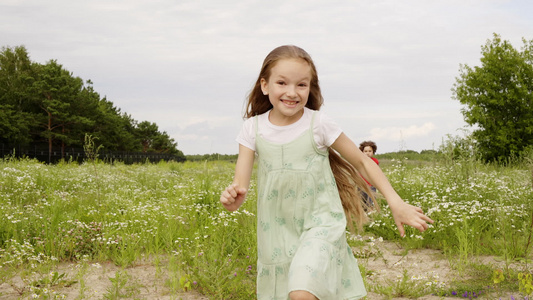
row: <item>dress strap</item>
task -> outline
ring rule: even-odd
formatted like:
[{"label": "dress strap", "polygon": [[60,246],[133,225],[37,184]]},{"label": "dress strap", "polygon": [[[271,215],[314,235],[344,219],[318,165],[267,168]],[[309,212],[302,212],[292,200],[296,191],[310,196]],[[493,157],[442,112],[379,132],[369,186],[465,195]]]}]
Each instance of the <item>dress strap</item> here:
[{"label": "dress strap", "polygon": [[318,111],[313,110],[309,131],[309,134],[313,147],[318,154],[322,155],[326,155],[328,154],[328,150],[320,150],[318,147],[314,138],[314,122]]},{"label": "dress strap", "polygon": [[256,138],[257,138],[258,132],[258,115],[256,115],[252,118],[254,118],[254,128],[255,126],[254,130]]}]

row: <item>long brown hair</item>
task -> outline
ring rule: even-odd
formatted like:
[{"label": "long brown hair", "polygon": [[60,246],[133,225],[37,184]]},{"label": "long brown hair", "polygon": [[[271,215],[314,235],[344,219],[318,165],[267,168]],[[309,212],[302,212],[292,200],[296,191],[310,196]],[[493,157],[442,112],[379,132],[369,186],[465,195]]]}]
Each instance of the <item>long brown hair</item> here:
[{"label": "long brown hair", "polygon": [[[311,77],[309,98],[306,107],[315,110],[319,110],[323,103],[323,99],[315,65],[309,54],[304,50],[296,46],[290,45],[285,45],[276,48],[269,53],[264,60],[257,80],[253,88],[249,94],[244,117],[249,118],[266,112],[272,108],[268,95],[263,94],[261,88],[261,79],[269,80],[272,68],[282,59],[292,59],[296,58],[305,60],[311,68]],[[354,232],[354,222],[358,229],[362,229],[363,226],[368,220],[365,210],[369,209],[363,205],[361,190],[369,195],[373,195],[368,186],[354,167],[343,158],[336,152],[330,148],[329,151],[329,159],[332,171],[336,181],[342,204],[346,215],[348,227]],[[377,201],[373,201],[375,206]]]}]

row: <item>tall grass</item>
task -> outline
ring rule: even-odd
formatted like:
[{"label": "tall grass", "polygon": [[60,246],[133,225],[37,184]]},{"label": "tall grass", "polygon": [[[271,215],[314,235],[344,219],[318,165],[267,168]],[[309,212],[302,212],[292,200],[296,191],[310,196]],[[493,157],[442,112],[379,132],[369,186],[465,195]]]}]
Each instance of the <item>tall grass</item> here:
[{"label": "tall grass", "polygon": [[[111,261],[120,266],[130,266],[142,259],[160,260],[171,265],[167,284],[170,291],[196,290],[215,299],[249,299],[254,297],[256,268],[255,185],[253,180],[248,200],[238,212],[226,212],[219,203],[220,190],[232,181],[234,162],[197,162],[124,165],[120,163],[104,164],[95,160],[81,165],[65,162],[55,165],[47,165],[31,160],[3,159],[0,164],[0,283],[8,280],[14,274],[49,273],[50,267],[62,261]],[[530,259],[533,195],[529,168],[519,165],[503,167],[494,165],[485,165],[472,160],[447,160],[411,163],[408,159],[381,160],[381,167],[401,196],[409,203],[420,206],[436,222],[423,234],[408,228],[406,239],[400,239],[388,209],[383,209],[365,229],[368,234],[402,243],[409,248],[437,248],[466,261],[475,255],[486,254],[497,255],[508,261]],[[117,285],[122,275],[117,272]]]},{"label": "tall grass", "polygon": [[[407,160],[393,160],[382,164],[382,168],[395,188],[403,199],[412,204],[423,208],[427,215],[436,221],[427,231],[421,234],[409,227],[406,241],[418,247],[428,247],[446,250],[456,254],[465,253],[472,255],[487,254],[504,256],[509,259],[525,258],[528,235],[531,230],[531,220],[533,208],[533,190],[530,185],[529,170],[521,166],[507,167],[482,164],[476,161],[462,160],[420,165],[412,164]],[[397,238],[389,210],[384,209],[383,213],[374,217],[374,221],[368,226],[367,231],[389,239]]]},{"label": "tall grass", "polygon": [[145,256],[173,255],[178,266],[175,279],[204,293],[214,295],[220,298],[245,298],[254,292],[254,261],[256,257],[254,203],[246,203],[242,209],[234,213],[228,213],[218,203],[220,190],[231,181],[234,166],[229,163],[168,163],[133,165],[93,163],[47,165],[29,160],[2,160],[0,165],[0,260],[2,274],[15,273],[21,266],[38,268],[38,264],[56,261],[101,260],[110,260],[121,266],[128,266]]}]

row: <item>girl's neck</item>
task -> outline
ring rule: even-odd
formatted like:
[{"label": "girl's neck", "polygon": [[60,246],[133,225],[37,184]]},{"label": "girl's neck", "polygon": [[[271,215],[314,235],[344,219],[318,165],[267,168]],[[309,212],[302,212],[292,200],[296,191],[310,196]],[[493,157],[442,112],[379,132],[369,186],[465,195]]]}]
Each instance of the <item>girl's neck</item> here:
[{"label": "girl's neck", "polygon": [[287,126],[295,123],[299,120],[300,120],[304,113],[304,109],[302,109],[295,114],[290,116],[287,116],[280,113],[271,109],[269,113],[268,118],[269,122],[274,125],[279,126]]}]

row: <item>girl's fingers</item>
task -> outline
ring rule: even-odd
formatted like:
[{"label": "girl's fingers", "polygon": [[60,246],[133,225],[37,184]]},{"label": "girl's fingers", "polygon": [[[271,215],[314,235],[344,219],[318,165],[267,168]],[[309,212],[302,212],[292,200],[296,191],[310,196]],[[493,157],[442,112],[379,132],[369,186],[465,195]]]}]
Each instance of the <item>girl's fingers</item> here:
[{"label": "girl's fingers", "polygon": [[425,215],[424,214],[422,218],[425,220],[425,221],[433,224],[434,222],[432,219]]},{"label": "girl's fingers", "polygon": [[229,188],[228,190],[228,194],[233,198],[236,198],[237,197],[237,193],[233,188]]},{"label": "girl's fingers", "polygon": [[224,204],[230,204],[234,202],[237,195],[235,189],[230,186],[231,187],[225,188],[227,189],[223,191],[220,201]]},{"label": "girl's fingers", "polygon": [[418,208],[417,210],[419,213],[418,217],[422,220],[423,224],[427,225],[427,223],[434,223],[434,221],[423,213],[422,209]]},{"label": "girl's fingers", "polygon": [[397,226],[401,237],[404,237],[405,235],[405,231],[404,227],[402,223],[397,223]]},{"label": "girl's fingers", "polygon": [[426,218],[422,218],[420,221],[420,226],[419,231],[423,232],[429,228],[429,224],[427,222],[433,223],[433,220],[429,219],[430,218],[423,216]]},{"label": "girl's fingers", "polygon": [[426,222],[422,222],[421,224],[422,228],[422,232],[423,231],[427,230],[429,226],[428,225]]},{"label": "girl's fingers", "polygon": [[220,199],[220,202],[223,204],[229,204],[231,203],[226,195],[223,194]]}]

